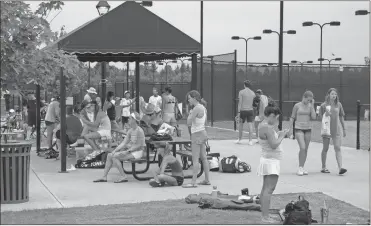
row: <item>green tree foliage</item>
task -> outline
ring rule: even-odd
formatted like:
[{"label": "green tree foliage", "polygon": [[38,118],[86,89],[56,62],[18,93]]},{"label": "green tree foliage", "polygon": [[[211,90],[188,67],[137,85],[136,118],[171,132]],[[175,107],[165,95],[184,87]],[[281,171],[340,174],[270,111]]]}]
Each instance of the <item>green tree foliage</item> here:
[{"label": "green tree foliage", "polygon": [[364,57],[365,65],[370,65],[370,57]]},{"label": "green tree foliage", "polygon": [[83,69],[83,64],[79,62],[75,56],[65,54],[58,49],[44,48],[65,34],[63,26],[60,32],[53,32],[47,19],[51,11],[55,10],[59,10],[63,7],[63,2],[59,1],[41,2],[37,11],[32,12],[29,5],[21,1],[5,1],[1,3],[1,76],[7,84],[11,84],[16,89],[20,91],[25,84],[31,81],[44,87],[47,87],[53,90],[57,87],[60,73],[61,66],[67,79],[67,91],[71,93],[75,86],[79,86],[85,81],[86,73]]}]

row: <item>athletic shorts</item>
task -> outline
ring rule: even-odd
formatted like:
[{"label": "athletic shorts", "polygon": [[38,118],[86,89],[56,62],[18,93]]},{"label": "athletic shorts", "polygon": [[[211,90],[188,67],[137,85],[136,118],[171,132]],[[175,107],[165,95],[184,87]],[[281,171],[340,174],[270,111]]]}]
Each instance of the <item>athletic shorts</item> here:
[{"label": "athletic shorts", "polygon": [[[76,143],[71,141],[70,140],[67,134],[66,135],[66,142],[67,144],[71,144]],[[60,130],[57,130],[56,133],[56,137],[57,139],[61,139],[61,137]]]},{"label": "athletic shorts", "polygon": [[175,117],[175,113],[163,113],[163,121],[168,124],[175,123],[177,122]]},{"label": "athletic shorts", "polygon": [[254,111],[252,110],[248,110],[246,111],[240,111],[240,119],[242,120],[242,124],[243,123],[247,122],[250,123],[254,121]]},{"label": "athletic shorts", "polygon": [[181,186],[182,185],[184,181],[184,177],[179,176],[175,176],[171,175],[172,177],[176,179],[178,186]]},{"label": "athletic shorts", "polygon": [[99,133],[101,137],[106,137],[107,139],[111,139],[112,138],[111,133],[111,131],[109,130],[98,130],[97,133]]},{"label": "athletic shorts", "polygon": [[295,128],[294,132],[295,130],[295,134],[298,133],[303,133],[304,135],[308,133],[311,133],[311,129],[299,129]]}]

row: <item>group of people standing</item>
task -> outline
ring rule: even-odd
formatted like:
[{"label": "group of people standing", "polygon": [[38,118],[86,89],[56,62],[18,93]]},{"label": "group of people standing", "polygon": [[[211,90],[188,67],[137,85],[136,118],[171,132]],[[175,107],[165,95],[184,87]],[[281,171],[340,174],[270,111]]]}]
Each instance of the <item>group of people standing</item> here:
[{"label": "group of people standing", "polygon": [[[257,174],[263,177],[263,184],[260,196],[262,212],[262,221],[266,223],[272,223],[276,222],[269,217],[269,211],[271,196],[274,191],[277,184],[280,172],[280,162],[283,156],[283,151],[281,147],[281,143],[285,137],[289,137],[294,133],[299,146],[299,152],[298,157],[299,161],[297,175],[301,176],[309,174],[304,168],[312,133],[312,121],[317,118],[315,107],[314,94],[309,90],[304,93],[301,101],[294,106],[292,112],[288,129],[276,132],[275,128],[278,124],[281,111],[275,103],[267,97],[262,95],[262,91],[258,89],[255,93],[250,89],[252,84],[248,81],[244,82],[245,89],[240,91],[239,97],[238,114],[236,118],[240,120],[240,135],[237,143],[240,143],[242,136],[242,123],[246,121],[249,125],[249,143],[251,146],[252,123],[254,116],[254,106],[256,111],[255,125],[257,125],[256,134],[257,138],[262,150],[259,165],[257,170]],[[320,118],[325,117],[329,117],[329,133],[323,133],[323,124],[321,131],[315,131],[321,134],[323,141],[323,146],[321,156],[322,164],[321,173],[331,173],[326,167],[327,154],[330,142],[332,139],[339,171],[338,174],[343,175],[348,171],[342,166],[341,141],[346,135],[344,120],[345,113],[341,103],[340,103],[337,90],[334,88],[330,88],[327,93],[324,101],[320,106],[319,114]]]}]

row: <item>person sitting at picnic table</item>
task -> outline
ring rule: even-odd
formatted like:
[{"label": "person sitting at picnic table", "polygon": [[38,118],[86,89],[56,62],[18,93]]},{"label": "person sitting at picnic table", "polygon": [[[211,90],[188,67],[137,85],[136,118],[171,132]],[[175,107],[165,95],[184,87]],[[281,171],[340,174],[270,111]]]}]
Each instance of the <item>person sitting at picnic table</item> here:
[{"label": "person sitting at picnic table", "polygon": [[8,122],[7,128],[10,129],[15,129],[16,127],[17,120],[16,119],[16,114],[14,109],[10,109],[9,112],[8,116],[7,117],[7,124]]},{"label": "person sitting at picnic table", "polygon": [[96,117],[96,113],[98,113],[89,109],[91,108],[95,109],[95,107],[94,108],[90,105],[94,104],[95,105],[95,102],[84,100],[82,104],[81,105],[80,119],[83,121],[83,131],[81,135],[82,137],[86,134],[93,131],[97,131],[97,128],[94,127],[89,124],[94,123]]},{"label": "person sitting at picnic table", "polygon": [[[82,124],[80,120],[77,116],[73,114],[73,110],[72,106],[67,106],[66,109],[66,143],[70,145],[76,143],[78,139],[81,135],[83,128]],[[60,124],[56,127],[55,132],[56,139],[57,145],[57,150],[59,153],[61,146],[61,141]],[[75,112],[77,108],[75,106]]]},{"label": "person sitting at picnic table", "polygon": [[134,159],[139,159],[143,157],[143,154],[146,148],[145,138],[143,130],[139,127],[140,119],[140,115],[136,112],[132,112],[129,119],[129,124],[130,128],[123,142],[110,153],[107,156],[103,177],[93,182],[107,182],[107,176],[114,163],[115,164],[121,176],[118,180],[113,183],[119,183],[128,182],[127,176],[124,171],[121,161],[126,161]]},{"label": "person sitting at picnic table", "polygon": [[143,116],[141,121],[146,125],[143,125],[147,128],[143,129],[143,126],[142,128],[144,131],[146,133],[144,134],[149,136],[158,131],[163,123],[164,123],[160,116],[161,109],[160,111],[160,109],[156,109],[156,106],[150,103],[146,106],[142,108]]},{"label": "person sitting at picnic table", "polygon": [[81,118],[85,125],[86,125],[92,130],[88,133],[83,135],[83,137],[88,144],[93,148],[93,152],[94,150],[98,150],[100,149],[96,143],[95,144],[95,140],[104,137],[108,139],[111,139],[111,123],[108,117],[105,112],[101,110],[94,100],[91,103],[86,106],[86,112],[89,114],[93,112],[95,116],[95,118],[94,122],[89,121],[85,118],[83,117]]},{"label": "person sitting at picnic table", "polygon": [[[161,187],[165,185],[166,184],[170,186],[180,186],[183,184],[184,180],[184,176],[182,166],[178,159],[172,155],[171,149],[171,145],[167,143],[165,148],[159,153],[163,158],[160,167],[154,170],[153,172],[154,178],[149,181],[149,184],[153,187]],[[171,175],[165,174],[165,171],[168,166],[171,170]]]}]

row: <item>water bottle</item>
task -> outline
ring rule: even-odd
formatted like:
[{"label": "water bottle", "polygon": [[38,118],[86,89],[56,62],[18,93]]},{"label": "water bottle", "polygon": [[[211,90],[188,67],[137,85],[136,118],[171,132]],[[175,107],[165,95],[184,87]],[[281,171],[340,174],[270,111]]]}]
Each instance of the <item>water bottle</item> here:
[{"label": "water bottle", "polygon": [[217,186],[213,186],[212,194],[213,195],[211,196],[216,198],[218,195],[218,193]]}]

